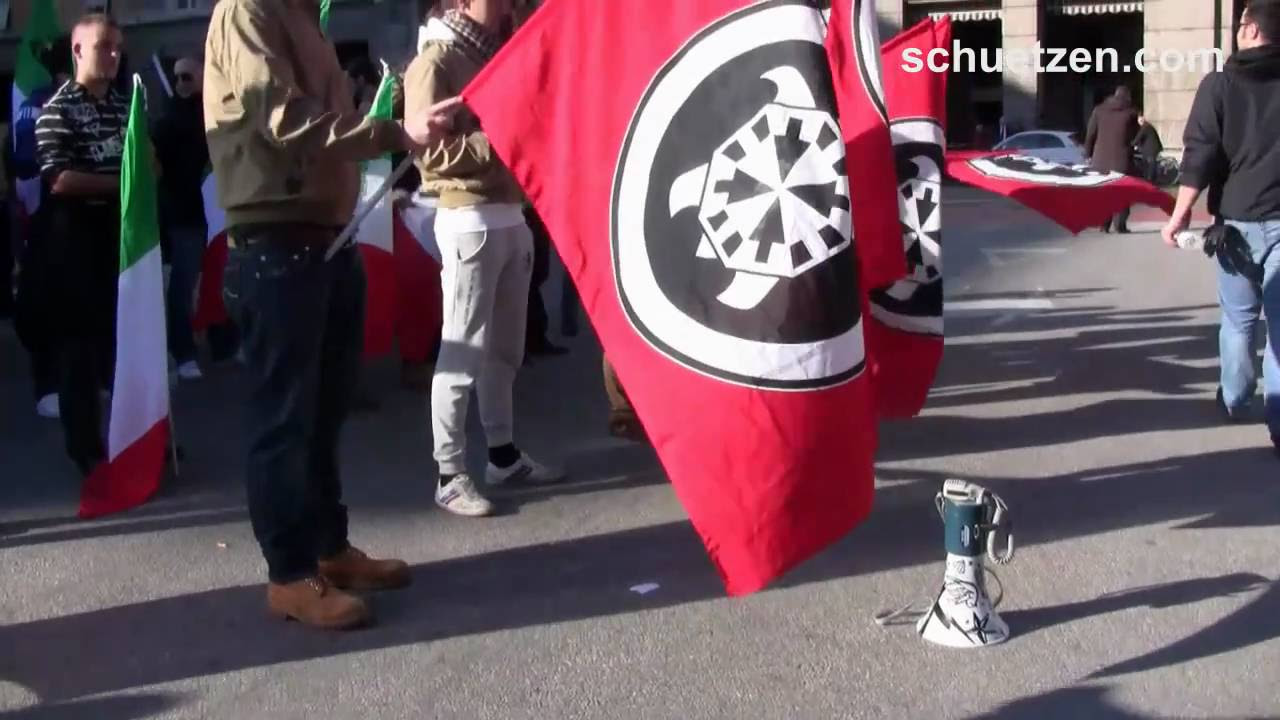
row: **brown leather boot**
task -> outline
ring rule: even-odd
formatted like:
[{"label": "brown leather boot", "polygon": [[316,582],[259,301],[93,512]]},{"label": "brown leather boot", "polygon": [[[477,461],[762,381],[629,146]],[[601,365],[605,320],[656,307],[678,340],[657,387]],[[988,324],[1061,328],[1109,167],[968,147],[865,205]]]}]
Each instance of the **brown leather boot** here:
[{"label": "brown leather boot", "polygon": [[360,591],[372,591],[404,588],[410,584],[411,578],[407,564],[400,560],[375,560],[370,558],[363,552],[350,546],[336,557],[318,561],[320,575],[334,586],[341,589]]},{"label": "brown leather boot", "polygon": [[338,630],[355,628],[366,624],[370,619],[370,611],[363,600],[334,588],[322,578],[318,576],[287,584],[269,584],[267,595],[269,613],[280,619],[295,620],[313,627]]}]

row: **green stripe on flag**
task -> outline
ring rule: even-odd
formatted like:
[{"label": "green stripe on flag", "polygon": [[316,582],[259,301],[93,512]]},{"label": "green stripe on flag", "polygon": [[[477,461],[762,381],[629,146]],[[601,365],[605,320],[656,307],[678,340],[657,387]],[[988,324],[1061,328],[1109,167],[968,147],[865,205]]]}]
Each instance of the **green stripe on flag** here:
[{"label": "green stripe on flag", "polygon": [[382,65],[382,77],[369,113],[369,117],[388,120],[393,119],[394,111],[394,91],[396,83],[395,75],[384,61]]},{"label": "green stripe on flag", "polygon": [[120,268],[123,273],[151,250],[159,246],[159,232],[156,179],[149,136],[145,102],[145,91],[139,75],[135,79],[121,164],[121,193]]},{"label": "green stripe on flag", "polygon": [[31,8],[31,13],[17,48],[17,54],[14,73],[14,85],[27,97],[37,89],[52,84],[53,80],[51,73],[40,61],[39,54],[49,47],[61,34],[57,13],[53,0],[36,0]]},{"label": "green stripe on flag", "polygon": [[330,18],[331,4],[331,0],[321,0],[320,4],[319,19],[320,28],[323,34],[327,35]]}]

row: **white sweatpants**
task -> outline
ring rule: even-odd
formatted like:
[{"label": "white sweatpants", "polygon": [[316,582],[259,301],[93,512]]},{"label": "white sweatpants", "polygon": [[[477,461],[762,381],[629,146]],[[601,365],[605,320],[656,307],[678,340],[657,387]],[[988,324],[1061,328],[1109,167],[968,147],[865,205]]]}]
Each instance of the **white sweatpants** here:
[{"label": "white sweatpants", "polygon": [[441,474],[465,473],[465,430],[470,391],[476,387],[481,418],[489,447],[497,447],[513,442],[513,382],[524,358],[528,295],[533,262],[532,234],[524,224],[476,232],[451,233],[439,228],[436,238],[441,248],[443,313],[442,341],[432,388],[431,402],[434,455]]}]

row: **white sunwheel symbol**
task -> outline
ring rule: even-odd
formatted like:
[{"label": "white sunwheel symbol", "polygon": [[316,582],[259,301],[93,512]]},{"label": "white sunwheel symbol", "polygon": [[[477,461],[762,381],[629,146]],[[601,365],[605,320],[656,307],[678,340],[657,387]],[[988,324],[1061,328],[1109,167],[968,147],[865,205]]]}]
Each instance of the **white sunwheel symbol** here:
[{"label": "white sunwheel symbol", "polygon": [[703,260],[714,260],[735,273],[728,287],[716,298],[725,305],[746,311],[757,306],[781,280],[795,278],[851,246],[851,221],[848,180],[845,174],[845,152],[838,126],[829,113],[819,109],[804,76],[794,67],[780,66],[761,76],[776,85],[776,96],[714,152],[711,161],[679,176],[670,188],[669,211],[672,216],[696,206],[702,233],[695,255]]}]

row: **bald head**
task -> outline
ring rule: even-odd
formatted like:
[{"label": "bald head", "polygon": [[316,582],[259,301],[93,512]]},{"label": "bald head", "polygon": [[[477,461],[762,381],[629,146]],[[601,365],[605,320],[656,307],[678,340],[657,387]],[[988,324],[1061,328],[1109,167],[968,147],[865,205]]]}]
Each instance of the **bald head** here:
[{"label": "bald head", "polygon": [[185,57],[178,60],[174,66],[174,74],[175,78],[174,91],[177,96],[185,99],[193,97],[201,92],[203,83],[203,64],[198,60],[191,57]]},{"label": "bald head", "polygon": [[72,53],[76,63],[75,74],[77,82],[90,88],[109,85],[118,73],[124,38],[116,21],[108,15],[95,13],[83,16],[74,26],[71,37]]}]

